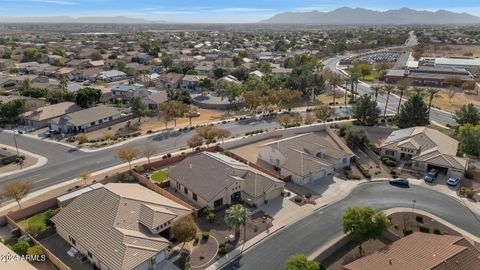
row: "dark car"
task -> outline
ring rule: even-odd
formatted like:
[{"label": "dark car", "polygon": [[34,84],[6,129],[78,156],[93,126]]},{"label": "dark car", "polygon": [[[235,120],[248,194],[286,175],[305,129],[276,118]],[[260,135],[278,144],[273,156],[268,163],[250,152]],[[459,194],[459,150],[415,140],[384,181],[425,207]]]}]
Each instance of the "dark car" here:
[{"label": "dark car", "polygon": [[389,180],[389,183],[392,185],[403,187],[409,187],[409,181],[407,179],[397,178],[393,178]]},{"label": "dark car", "polygon": [[428,182],[433,182],[435,181],[437,177],[439,172],[435,169],[431,169],[424,178],[425,181]]}]

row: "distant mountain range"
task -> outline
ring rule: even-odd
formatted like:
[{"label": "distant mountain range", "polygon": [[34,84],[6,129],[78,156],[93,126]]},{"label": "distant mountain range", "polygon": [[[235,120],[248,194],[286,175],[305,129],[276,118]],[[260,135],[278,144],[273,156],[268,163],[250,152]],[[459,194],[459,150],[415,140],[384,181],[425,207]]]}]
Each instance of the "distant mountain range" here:
[{"label": "distant mountain range", "polygon": [[289,12],[277,14],[270,18],[258,23],[269,24],[302,24],[325,25],[378,25],[393,24],[397,25],[402,24],[475,24],[480,23],[480,17],[465,13],[457,13],[445,10],[439,10],[435,12],[427,11],[419,11],[406,8],[383,11],[377,11],[360,8],[355,8],[343,7],[327,12],[314,11],[308,12]]},{"label": "distant mountain range", "polygon": [[68,16],[43,16],[41,17],[0,17],[0,23],[102,23],[111,24],[109,23],[118,24],[141,24],[162,23],[166,22],[161,20],[155,21],[139,18],[132,18],[123,16],[109,17],[80,17],[76,18]]}]

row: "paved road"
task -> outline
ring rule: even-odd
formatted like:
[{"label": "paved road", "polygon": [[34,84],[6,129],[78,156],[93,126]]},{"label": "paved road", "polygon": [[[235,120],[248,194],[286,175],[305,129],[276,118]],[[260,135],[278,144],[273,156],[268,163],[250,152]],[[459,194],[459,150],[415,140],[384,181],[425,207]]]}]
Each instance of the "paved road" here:
[{"label": "paved road", "polygon": [[266,270],[275,269],[284,269],[284,263],[289,256],[298,253],[311,254],[323,244],[327,242],[342,231],[342,214],[347,207],[354,206],[371,206],[379,211],[399,207],[412,207],[412,201],[416,200],[415,208],[429,212],[475,235],[480,237],[480,216],[475,216],[457,200],[438,192],[418,186],[413,186],[408,189],[394,187],[385,182],[363,184],[356,188],[348,197],[341,201],[328,206],[297,222],[292,224],[256,245],[247,251],[240,257],[223,268],[227,270],[237,269],[248,270],[262,269]]}]

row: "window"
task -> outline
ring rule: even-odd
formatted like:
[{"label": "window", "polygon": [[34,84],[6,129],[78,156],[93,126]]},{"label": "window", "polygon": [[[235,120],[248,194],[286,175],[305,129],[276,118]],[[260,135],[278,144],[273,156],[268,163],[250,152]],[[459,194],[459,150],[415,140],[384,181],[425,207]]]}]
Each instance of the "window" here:
[{"label": "window", "polygon": [[215,201],[214,202],[214,208],[216,208],[222,205],[223,205],[223,198],[221,198]]},{"label": "window", "polygon": [[391,150],[385,150],[385,155],[392,156],[396,155],[395,154],[395,152]]},{"label": "window", "polygon": [[92,257],[92,253],[88,251],[87,252],[88,255],[91,259]]},{"label": "window", "polygon": [[111,116],[107,119],[112,120],[113,120],[113,117]]},{"label": "window", "polygon": [[102,118],[100,121],[99,119],[99,124],[102,124],[103,122]]},{"label": "window", "polygon": [[185,186],[184,188],[184,193],[187,194],[188,194],[188,190]]},{"label": "window", "polygon": [[93,126],[95,125],[95,122],[91,122],[90,125]]},{"label": "window", "polygon": [[194,192],[192,196],[194,201],[197,201],[197,194],[195,193]]}]

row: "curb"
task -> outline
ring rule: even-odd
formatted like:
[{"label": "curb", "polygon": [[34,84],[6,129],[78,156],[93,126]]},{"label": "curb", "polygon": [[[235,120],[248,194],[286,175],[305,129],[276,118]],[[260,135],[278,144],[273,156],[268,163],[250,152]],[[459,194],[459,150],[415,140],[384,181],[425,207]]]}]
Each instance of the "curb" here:
[{"label": "curb", "polygon": [[[41,167],[47,163],[49,159],[45,157],[22,149],[18,148],[19,153],[33,157],[37,159],[36,163],[30,166],[4,173],[0,174],[0,178],[12,175],[30,170]],[[16,151],[16,148],[8,145],[0,144],[0,147],[9,149],[15,151]]]}]

